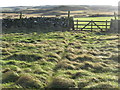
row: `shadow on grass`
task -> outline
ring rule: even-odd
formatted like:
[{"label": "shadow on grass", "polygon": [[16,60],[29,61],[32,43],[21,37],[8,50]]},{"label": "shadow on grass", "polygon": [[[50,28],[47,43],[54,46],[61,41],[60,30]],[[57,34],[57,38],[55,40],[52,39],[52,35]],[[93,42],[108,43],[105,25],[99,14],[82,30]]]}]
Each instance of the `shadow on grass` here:
[{"label": "shadow on grass", "polygon": [[11,60],[9,59],[15,60],[28,61],[29,62],[33,61],[33,62],[37,60],[42,59],[42,56],[31,54],[26,55],[28,54],[14,54],[4,59],[5,60]]},{"label": "shadow on grass", "polygon": [[33,32],[40,33],[46,33],[50,32],[63,31],[63,32],[67,30],[67,26],[66,28],[58,27],[51,27],[47,26],[49,27],[45,27],[37,28],[38,27],[34,28],[28,28],[30,29],[22,27],[18,28],[10,28],[8,29],[4,28],[2,29],[2,33],[8,34],[11,33],[23,33],[28,34]]}]

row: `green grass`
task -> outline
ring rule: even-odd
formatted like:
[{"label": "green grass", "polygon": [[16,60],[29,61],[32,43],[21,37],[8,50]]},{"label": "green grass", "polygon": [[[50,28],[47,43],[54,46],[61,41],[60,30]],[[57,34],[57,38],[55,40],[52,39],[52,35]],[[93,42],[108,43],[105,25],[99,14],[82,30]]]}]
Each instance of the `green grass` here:
[{"label": "green grass", "polygon": [[111,21],[109,20],[114,19],[114,17],[82,17],[80,18],[74,18],[74,20],[89,20],[100,21],[104,21],[106,20]]},{"label": "green grass", "polygon": [[117,58],[118,50],[118,34],[110,34],[95,32],[61,32],[36,33],[35,32],[33,33],[27,33],[29,34],[21,33],[15,33],[3,34],[2,37],[2,48],[1,46],[2,54],[2,61],[0,61],[0,64],[2,64],[2,69],[3,81],[2,86],[3,84],[3,88],[33,88],[36,89],[53,87],[52,88],[62,87],[66,88],[73,87],[78,87],[83,89],[88,88],[100,88],[105,86],[105,88],[118,88],[118,77],[119,67]]}]

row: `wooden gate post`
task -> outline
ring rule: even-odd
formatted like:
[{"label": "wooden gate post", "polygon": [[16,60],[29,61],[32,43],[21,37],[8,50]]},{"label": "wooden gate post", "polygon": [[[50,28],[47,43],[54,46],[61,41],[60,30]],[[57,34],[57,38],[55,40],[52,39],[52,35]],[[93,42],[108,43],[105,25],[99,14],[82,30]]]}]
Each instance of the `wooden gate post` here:
[{"label": "wooden gate post", "polygon": [[115,20],[117,20],[117,16],[115,12],[114,11],[114,16]]},{"label": "wooden gate post", "polygon": [[106,21],[106,32],[107,30],[107,19]]},{"label": "wooden gate post", "polygon": [[68,32],[70,29],[70,11],[68,11]]},{"label": "wooden gate post", "polygon": [[77,22],[76,26],[77,24],[77,31],[78,29],[78,19]]},{"label": "wooden gate post", "polygon": [[23,15],[22,14],[22,10],[20,13],[19,19],[21,20]]},{"label": "wooden gate post", "polygon": [[93,21],[91,19],[91,33],[92,31],[93,27],[92,23],[93,25]]}]

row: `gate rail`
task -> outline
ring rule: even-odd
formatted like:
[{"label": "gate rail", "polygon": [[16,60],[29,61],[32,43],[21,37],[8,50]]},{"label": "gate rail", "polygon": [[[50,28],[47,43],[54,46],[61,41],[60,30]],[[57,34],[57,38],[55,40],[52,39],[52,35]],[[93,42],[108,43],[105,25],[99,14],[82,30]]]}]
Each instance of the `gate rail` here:
[{"label": "gate rail", "polygon": [[[106,21],[108,20],[104,21],[92,21],[94,20],[89,21],[75,20],[74,21],[74,30],[82,30],[80,31],[85,30],[89,30],[94,31],[92,30],[99,29],[101,31],[107,31],[110,27],[110,22],[112,21]],[[83,24],[86,23],[88,24]],[[99,23],[100,23],[100,24],[99,25]],[[83,27],[80,27],[81,26]],[[87,26],[88,26],[88,27],[87,28]],[[104,28],[103,29],[103,27],[104,27]]]}]

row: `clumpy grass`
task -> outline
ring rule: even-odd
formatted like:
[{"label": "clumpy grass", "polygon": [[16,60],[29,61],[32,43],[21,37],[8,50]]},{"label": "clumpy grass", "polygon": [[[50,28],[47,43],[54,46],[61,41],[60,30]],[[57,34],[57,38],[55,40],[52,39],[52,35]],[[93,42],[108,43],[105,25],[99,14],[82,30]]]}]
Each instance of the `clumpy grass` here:
[{"label": "clumpy grass", "polygon": [[68,79],[61,77],[57,77],[53,78],[53,79],[49,85],[48,87],[51,88],[68,88],[75,87],[76,86],[74,80],[70,79]]},{"label": "clumpy grass", "polygon": [[46,56],[49,57],[55,58],[59,60],[60,59],[62,58],[56,53],[54,53],[50,52],[49,54],[48,52]]},{"label": "clumpy grass", "polygon": [[52,57],[48,57],[47,60],[49,62],[57,62],[60,61],[56,58]]},{"label": "clumpy grass", "polygon": [[13,82],[8,82],[10,83],[6,83],[2,84],[2,88],[7,89],[15,88],[18,89],[22,88],[22,86],[14,84]]},{"label": "clumpy grass", "polygon": [[19,77],[19,75],[15,72],[11,70],[10,71],[6,71],[6,72],[2,74],[2,83],[9,82],[15,82]]},{"label": "clumpy grass", "polygon": [[119,90],[117,84],[118,83],[112,82],[100,82],[102,83],[92,84],[87,86],[84,88],[95,89],[93,90],[98,89],[100,89],[98,90],[102,89],[106,90],[111,89]]},{"label": "clumpy grass", "polygon": [[73,60],[78,56],[72,53],[65,53],[64,58],[65,58],[71,61],[75,61]]},{"label": "clumpy grass", "polygon": [[6,59],[10,60],[8,59],[14,59],[24,61],[28,61],[28,62],[37,60],[42,58],[42,56],[38,54],[34,54],[26,52],[21,52],[23,53],[16,53],[6,58]]},{"label": "clumpy grass", "polygon": [[71,76],[73,77],[71,78],[76,79],[80,77],[89,76],[89,73],[88,73],[83,70],[80,70]]},{"label": "clumpy grass", "polygon": [[86,61],[94,61],[95,57],[93,55],[89,54],[80,54],[82,55],[79,55],[74,59],[79,61],[81,62]]},{"label": "clumpy grass", "polygon": [[56,65],[55,70],[62,69],[75,69],[75,66],[71,64],[70,63],[68,60],[63,60],[61,61]]},{"label": "clumpy grass", "polygon": [[114,60],[114,61],[118,62],[119,57],[118,53],[116,54],[111,55],[110,59]]},{"label": "clumpy grass", "polygon": [[82,80],[78,80],[78,88],[79,88],[83,89],[84,87],[89,85],[89,80],[84,80],[86,79]]},{"label": "clumpy grass", "polygon": [[101,90],[98,88],[110,88],[112,89],[117,88],[118,82],[119,72],[118,74],[119,69],[118,58],[118,44],[115,44],[119,41],[116,34],[108,34],[100,32],[101,33],[95,32],[82,32],[78,33],[74,32],[55,32],[41,33],[33,32],[28,34],[22,33],[15,33],[3,34],[3,37],[2,46],[0,50],[2,50],[2,61],[0,61],[0,65],[2,65],[2,71],[1,69],[3,76],[3,82],[2,84],[4,88],[18,88],[33,89],[48,88],[46,89],[53,88],[51,89],[58,88],[73,88],[90,89],[97,90],[95,89]]},{"label": "clumpy grass", "polygon": [[21,77],[16,81],[16,85],[17,84],[25,88],[42,88],[42,85],[40,81],[36,78],[35,78],[32,76],[28,74],[23,74],[25,75],[21,75]]}]

